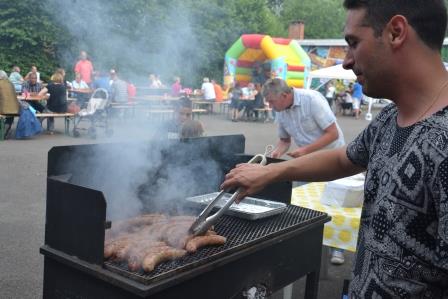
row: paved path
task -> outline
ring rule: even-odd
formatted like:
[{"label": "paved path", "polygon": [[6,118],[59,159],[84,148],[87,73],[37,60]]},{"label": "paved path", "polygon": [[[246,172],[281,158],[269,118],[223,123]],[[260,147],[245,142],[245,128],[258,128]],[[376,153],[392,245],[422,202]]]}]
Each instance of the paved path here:
[{"label": "paved path", "polygon": [[[77,139],[63,135],[63,124],[61,120],[56,120],[56,128],[59,132],[54,135],[43,134],[30,140],[7,140],[0,143],[0,284],[0,298],[40,298],[42,294],[43,258],[39,253],[39,247],[43,244],[45,215],[45,197],[47,153],[53,146],[127,140],[147,139],[150,133],[148,128],[131,128],[123,129],[128,121],[120,124],[121,130],[116,130],[114,138],[93,140],[86,138],[84,133]],[[207,136],[213,135],[243,133],[246,137],[246,153],[262,153],[266,144],[276,143],[276,126],[271,123],[240,122],[234,123],[219,115],[210,116],[206,115],[200,119],[204,124]],[[343,278],[348,277],[353,255],[348,254],[348,261],[345,265],[337,267],[330,267],[329,271],[330,275],[329,279],[321,282],[320,294],[319,298],[336,298],[335,294],[340,293]],[[346,117],[340,117],[339,122],[344,132],[346,141],[352,140],[369,122],[362,120],[356,120]],[[297,283],[294,289],[294,297],[299,296],[304,284]],[[278,293],[272,298],[281,298]],[[100,131],[99,136],[104,135]]]}]

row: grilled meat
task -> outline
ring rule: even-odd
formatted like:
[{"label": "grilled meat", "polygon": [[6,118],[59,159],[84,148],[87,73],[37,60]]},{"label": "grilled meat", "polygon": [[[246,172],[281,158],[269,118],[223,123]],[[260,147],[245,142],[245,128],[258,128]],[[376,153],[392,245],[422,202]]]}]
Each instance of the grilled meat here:
[{"label": "grilled meat", "polygon": [[170,217],[158,214],[148,214],[121,221],[114,227],[115,231],[111,232],[106,232],[106,238],[104,250],[104,257],[107,259],[113,259],[119,261],[127,261],[129,270],[133,271],[137,271],[142,268],[147,272],[151,271],[159,264],[163,262],[184,256],[188,252],[193,253],[202,247],[210,245],[221,245],[225,243],[226,238],[217,235],[213,230],[209,230],[204,236],[193,237],[188,231],[196,217],[188,216],[180,216]]}]

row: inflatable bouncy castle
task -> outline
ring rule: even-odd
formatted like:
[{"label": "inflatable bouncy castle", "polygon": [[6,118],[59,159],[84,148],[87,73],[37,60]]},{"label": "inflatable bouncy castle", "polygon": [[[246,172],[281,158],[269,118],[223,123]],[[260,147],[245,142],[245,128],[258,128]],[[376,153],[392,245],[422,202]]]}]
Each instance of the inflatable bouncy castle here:
[{"label": "inflatable bouncy castle", "polygon": [[243,86],[247,85],[249,82],[253,81],[254,69],[262,64],[266,66],[270,67],[270,77],[284,79],[290,87],[303,88],[309,71],[311,66],[311,61],[307,54],[301,47],[296,40],[283,38],[273,38],[267,35],[253,34],[247,34],[241,36],[228,50],[225,55],[224,78],[224,83],[229,84],[233,82],[238,82]]}]

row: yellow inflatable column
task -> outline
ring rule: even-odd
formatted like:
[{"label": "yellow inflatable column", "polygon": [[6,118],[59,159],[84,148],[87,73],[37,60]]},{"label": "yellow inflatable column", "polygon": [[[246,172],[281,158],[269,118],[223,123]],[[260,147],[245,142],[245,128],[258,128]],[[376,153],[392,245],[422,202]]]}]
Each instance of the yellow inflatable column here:
[{"label": "yellow inflatable column", "polygon": [[280,55],[279,51],[276,51],[276,45],[273,40],[270,36],[264,36],[261,42],[261,48],[268,59],[272,60],[277,58],[281,56]]}]

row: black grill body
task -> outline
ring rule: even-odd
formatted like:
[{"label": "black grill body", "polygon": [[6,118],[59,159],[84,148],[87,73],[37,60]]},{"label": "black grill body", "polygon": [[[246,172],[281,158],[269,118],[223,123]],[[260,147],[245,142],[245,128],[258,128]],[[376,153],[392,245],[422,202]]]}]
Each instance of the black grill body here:
[{"label": "black grill body", "polygon": [[[150,273],[137,273],[128,271],[126,265],[103,260],[105,229],[108,225],[106,200],[102,192],[91,186],[84,186],[86,173],[80,167],[71,169],[63,161],[80,156],[80,152],[96,151],[95,147],[104,145],[54,147],[49,154],[47,189],[47,207],[45,233],[45,245],[40,248],[44,257],[44,298],[240,298],[244,290],[256,285],[262,285],[271,293],[293,282],[302,276],[307,275],[306,297],[314,299],[317,294],[318,276],[320,265],[323,224],[330,218],[325,214],[292,206],[279,216],[254,221],[250,221],[224,216],[215,227],[216,231],[227,238],[227,243],[219,247],[209,247],[175,261],[164,263]],[[216,137],[186,141],[174,145],[175,152],[165,151],[166,161],[177,161],[173,156],[193,150],[202,158],[213,159],[222,166],[222,176],[237,163],[247,161],[250,156],[244,155],[244,136],[237,135]],[[289,202],[291,196],[291,183],[272,184],[256,197]],[[218,186],[204,182],[202,193],[216,191]],[[160,212],[149,209],[148,212]],[[198,147],[202,152],[198,154]]]}]

